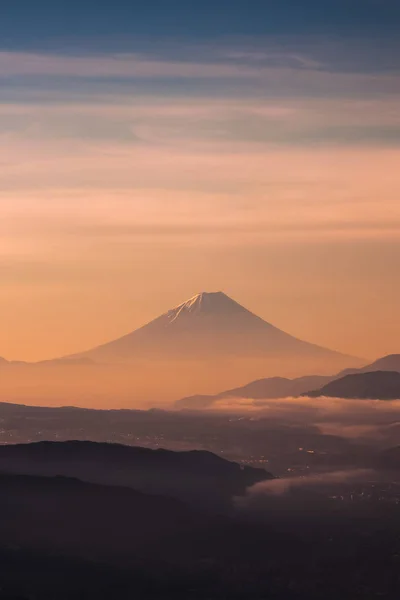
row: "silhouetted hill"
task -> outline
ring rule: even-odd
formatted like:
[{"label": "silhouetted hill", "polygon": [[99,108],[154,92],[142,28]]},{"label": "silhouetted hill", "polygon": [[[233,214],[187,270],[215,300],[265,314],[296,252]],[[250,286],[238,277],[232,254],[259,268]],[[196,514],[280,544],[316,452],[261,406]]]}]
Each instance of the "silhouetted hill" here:
[{"label": "silhouetted hill", "polygon": [[400,372],[400,354],[393,354],[391,355],[387,355],[360,369],[359,368],[359,372],[387,371]]},{"label": "silhouetted hill", "polygon": [[374,372],[360,373],[349,375],[329,383],[318,390],[312,391],[302,395],[313,397],[321,397],[319,396],[361,399],[372,399],[389,400],[400,399],[400,373],[388,371],[376,371]]},{"label": "silhouetted hill", "polygon": [[340,372],[335,378],[340,378],[346,375],[379,371],[385,371],[400,372],[400,354],[392,354],[380,358],[375,361],[360,368],[346,369]]},{"label": "silhouetted hill", "polygon": [[61,476],[74,477],[89,482],[110,485],[127,486],[146,493],[166,495],[184,500],[201,507],[218,510],[229,507],[233,496],[243,495],[247,487],[273,477],[264,470],[250,467],[242,467],[237,464],[223,459],[209,452],[198,451],[184,452],[176,452],[102,443],[72,441],[70,442],[43,442],[31,444],[0,446],[0,471],[43,476]]}]

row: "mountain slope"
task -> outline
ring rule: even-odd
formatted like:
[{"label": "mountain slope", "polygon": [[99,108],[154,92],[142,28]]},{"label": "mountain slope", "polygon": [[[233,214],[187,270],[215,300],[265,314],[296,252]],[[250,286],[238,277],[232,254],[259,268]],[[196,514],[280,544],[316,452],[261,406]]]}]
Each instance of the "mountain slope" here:
[{"label": "mountain slope", "polygon": [[330,397],[354,399],[370,399],[389,400],[400,399],[400,373],[389,371],[375,371],[373,372],[351,374],[331,382],[322,388],[302,395],[313,397]]}]

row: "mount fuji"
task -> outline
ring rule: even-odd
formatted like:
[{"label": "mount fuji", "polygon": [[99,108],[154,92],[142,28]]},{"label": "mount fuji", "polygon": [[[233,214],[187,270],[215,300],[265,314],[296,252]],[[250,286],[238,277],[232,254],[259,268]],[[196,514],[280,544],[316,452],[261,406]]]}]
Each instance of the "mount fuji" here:
[{"label": "mount fuji", "polygon": [[186,398],[195,392],[202,395],[215,394],[218,390],[237,388],[250,381],[268,377],[299,377],[312,373],[327,375],[363,364],[359,360],[293,337],[249,311],[222,292],[198,294],[140,328],[116,340],[78,354],[32,364],[0,362],[3,396],[8,401],[54,406],[75,405],[106,408],[165,406],[179,398]]},{"label": "mount fuji", "polygon": [[164,360],[186,359],[253,358],[315,359],[348,366],[355,360],[336,352],[293,337],[257,316],[220,291],[208,293],[204,292],[191,298],[142,327],[125,336],[73,357],[74,358],[89,358],[96,361],[109,362],[124,362],[151,357]]}]

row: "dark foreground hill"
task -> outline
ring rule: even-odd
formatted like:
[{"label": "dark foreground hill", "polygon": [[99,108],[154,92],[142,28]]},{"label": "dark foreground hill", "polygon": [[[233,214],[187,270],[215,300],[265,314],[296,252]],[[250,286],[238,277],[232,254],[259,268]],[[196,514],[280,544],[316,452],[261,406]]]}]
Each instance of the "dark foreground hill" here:
[{"label": "dark foreground hill", "polygon": [[0,477],[0,600],[100,600],[113,599],[164,600],[270,599],[281,600],[353,600],[380,597],[397,599],[400,580],[398,564],[400,524],[398,508],[394,506],[370,513],[359,509],[307,510],[310,498],[305,497],[302,511],[295,502],[280,514],[280,506],[288,502],[283,498],[273,502],[273,509],[266,508],[257,515],[215,518],[173,499],[142,494],[130,489],[89,484],[65,478],[47,478],[7,474]]},{"label": "dark foreground hill", "polygon": [[178,539],[180,535],[189,536],[191,532],[209,523],[209,519],[182,502],[171,498],[145,494],[128,488],[96,485],[69,478],[59,477],[39,477],[2,473],[0,477],[0,537],[2,545],[51,552],[59,552],[74,556],[92,558],[116,563],[135,560],[139,555],[142,559],[150,553],[154,557],[168,548],[172,557],[175,548],[179,548],[183,555],[183,546]]},{"label": "dark foreground hill", "polygon": [[318,390],[312,391],[304,395],[312,397],[332,397],[352,399],[367,399],[390,400],[400,399],[400,373],[388,371],[374,371],[376,372],[359,373],[343,377],[329,383]]},{"label": "dark foreground hill", "polygon": [[264,470],[251,467],[242,467],[236,463],[225,460],[209,452],[200,451],[176,452],[102,443],[72,441],[70,442],[42,442],[30,444],[0,446],[0,471],[30,475],[75,477],[88,482],[109,485],[127,486],[146,493],[166,495],[186,501],[201,508],[218,509],[229,508],[232,497],[243,495],[247,487],[264,480],[271,479],[272,475]]}]

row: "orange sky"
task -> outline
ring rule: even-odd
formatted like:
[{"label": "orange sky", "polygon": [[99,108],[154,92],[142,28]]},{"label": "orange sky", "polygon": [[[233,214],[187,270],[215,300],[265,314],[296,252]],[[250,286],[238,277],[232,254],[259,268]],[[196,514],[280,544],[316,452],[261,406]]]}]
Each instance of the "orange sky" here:
[{"label": "orange sky", "polygon": [[[0,105],[0,267],[1,355],[9,359],[38,360],[83,350],[126,333],[200,291],[222,290],[270,322],[298,337],[365,358],[400,351],[400,320],[397,315],[400,298],[400,147],[390,135],[400,124],[398,95],[369,98],[344,92],[335,98],[287,94],[276,98],[215,97],[212,93],[177,97],[107,95],[87,101],[10,101]],[[81,77],[95,67],[90,62],[60,63],[56,59],[29,63],[25,57],[0,57],[0,71],[5,65],[20,76],[25,70],[48,74],[52,69],[81,70]],[[140,69],[149,76],[175,76],[180,65],[127,65],[125,61],[118,69]],[[348,77],[307,71],[300,76],[326,87],[329,76],[342,89],[352,85]],[[240,74],[246,80],[255,76],[280,81],[291,73],[270,71]],[[210,76],[207,65],[199,65],[195,77]],[[229,78],[233,74],[219,66],[218,76]],[[102,69],[112,73],[116,65],[102,62]],[[360,76],[360,90],[368,83]],[[382,88],[388,84],[386,75],[382,77]]]}]

